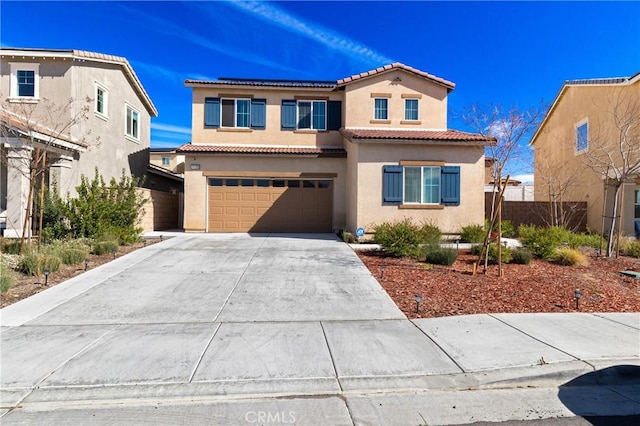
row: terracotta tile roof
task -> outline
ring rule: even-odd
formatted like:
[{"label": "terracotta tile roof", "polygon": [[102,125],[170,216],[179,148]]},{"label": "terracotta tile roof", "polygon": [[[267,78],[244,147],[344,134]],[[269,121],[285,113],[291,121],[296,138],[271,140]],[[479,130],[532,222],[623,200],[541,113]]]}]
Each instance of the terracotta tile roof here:
[{"label": "terracotta tile roof", "polygon": [[346,157],[346,151],[342,148],[328,148],[306,147],[291,147],[287,146],[279,147],[241,146],[197,144],[184,144],[175,151],[178,153],[229,154],[252,155],[282,155],[305,156],[336,157]]},{"label": "terracotta tile roof", "polygon": [[244,79],[236,78],[220,77],[219,79],[214,81],[206,80],[193,80],[189,79],[185,80],[185,86],[197,86],[201,85],[222,86],[249,86],[272,87],[301,88],[316,88],[332,90],[336,89],[336,81],[302,80],[284,80],[262,79]]},{"label": "terracotta tile roof", "polygon": [[158,116],[158,111],[145,90],[141,82],[126,58],[118,56],[86,51],[70,49],[44,49],[22,48],[7,48],[0,48],[0,55],[5,56],[21,56],[37,58],[58,57],[70,57],[75,59],[115,64],[120,66],[135,91],[141,99],[150,115],[156,117]]},{"label": "terracotta tile roof", "polygon": [[75,151],[83,151],[89,146],[85,143],[74,140],[69,136],[60,132],[29,120],[4,109],[0,109],[0,124],[7,132],[11,133],[15,132],[26,137],[32,137],[42,143],[59,147]]},{"label": "terracotta tile roof", "polygon": [[451,90],[455,89],[455,83],[441,78],[401,63],[393,63],[375,69],[338,80],[337,83],[338,87],[366,78],[393,70],[400,69],[431,80],[444,86]]},{"label": "terracotta tile roof", "polygon": [[430,143],[470,143],[474,144],[478,143],[487,144],[491,144],[496,142],[495,138],[479,134],[469,133],[453,130],[418,130],[376,129],[341,129],[341,134],[348,139],[352,141],[365,140],[382,140],[386,141],[395,140]]}]

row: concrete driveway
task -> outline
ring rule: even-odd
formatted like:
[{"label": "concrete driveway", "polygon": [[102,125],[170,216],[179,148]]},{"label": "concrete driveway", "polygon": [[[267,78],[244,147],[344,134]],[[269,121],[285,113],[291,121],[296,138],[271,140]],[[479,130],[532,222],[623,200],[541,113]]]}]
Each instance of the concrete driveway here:
[{"label": "concrete driveway", "polygon": [[[408,389],[459,389],[487,386],[503,387],[532,376],[559,380],[594,371],[582,358],[599,359],[602,366],[626,357],[637,363],[638,316],[613,316],[549,317],[537,323],[526,317],[480,316],[408,321],[349,247],[328,234],[202,235],[185,234],[134,252],[0,311],[1,324],[0,413],[2,424],[36,423],[41,424],[233,424],[272,423],[331,424],[376,423],[376,416],[395,416],[407,410],[392,394]],[[585,346],[569,344],[576,330],[563,331],[570,322],[577,330],[586,325],[604,330],[601,339]],[[536,333],[554,329],[552,345],[544,343],[545,336]],[[495,358],[496,351],[509,346],[508,358]],[[602,346],[618,348],[603,358],[599,351]],[[384,392],[390,400],[373,396]],[[417,398],[419,407],[428,402]]]}]

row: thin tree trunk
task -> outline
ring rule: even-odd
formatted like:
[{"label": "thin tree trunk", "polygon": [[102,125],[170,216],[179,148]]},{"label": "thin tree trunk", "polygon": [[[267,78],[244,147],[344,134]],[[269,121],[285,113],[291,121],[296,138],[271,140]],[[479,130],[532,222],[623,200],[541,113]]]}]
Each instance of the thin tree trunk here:
[{"label": "thin tree trunk", "polygon": [[39,156],[40,148],[36,148],[35,157],[35,165],[33,159],[30,160],[30,169],[29,190],[26,207],[21,238],[20,247],[20,252],[23,254],[27,231],[29,228],[29,224],[32,212],[33,195],[35,183],[36,173],[36,169],[38,161]]},{"label": "thin tree trunk", "polygon": [[501,277],[503,276],[502,263],[502,244],[501,240],[502,232],[502,213],[501,215],[502,209],[502,199],[499,199],[498,204],[497,218],[498,224],[498,238],[497,242],[498,246],[497,248],[498,256],[498,276]]},{"label": "thin tree trunk", "polygon": [[615,234],[615,231],[617,223],[617,217],[619,205],[619,197],[620,191],[622,184],[618,181],[615,188],[613,209],[610,229],[609,231],[607,253],[607,257],[611,257],[613,252],[613,242]]},{"label": "thin tree trunk", "polygon": [[42,242],[43,220],[44,201],[45,185],[46,156],[47,157],[45,150],[42,157],[42,168],[40,172],[41,173],[40,186],[40,193],[39,216],[39,220],[38,241],[38,246],[40,246]]}]

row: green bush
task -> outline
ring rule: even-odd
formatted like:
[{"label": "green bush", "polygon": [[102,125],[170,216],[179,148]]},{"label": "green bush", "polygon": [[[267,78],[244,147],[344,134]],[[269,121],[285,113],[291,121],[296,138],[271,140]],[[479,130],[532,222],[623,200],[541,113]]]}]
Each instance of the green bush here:
[{"label": "green bush", "polygon": [[626,245],[624,252],[625,255],[637,258],[640,258],[640,241],[634,241]]},{"label": "green bush", "polygon": [[4,293],[8,292],[15,282],[15,275],[12,269],[8,265],[3,258],[0,258],[0,293],[4,294]]},{"label": "green bush", "polygon": [[[502,233],[502,237],[513,238],[517,236],[516,230],[512,222],[508,220],[503,220],[501,227]],[[498,232],[498,224],[499,223],[495,222],[492,228],[492,232]],[[485,219],[485,223],[484,228],[485,232],[489,227],[489,220]]]},{"label": "green bush", "polygon": [[43,242],[47,243],[66,238],[70,235],[71,231],[68,218],[68,204],[62,199],[57,191],[57,186],[54,180],[52,184],[53,190],[45,189],[45,194],[43,208],[43,230],[42,232]]},{"label": "green bush", "polygon": [[485,228],[481,225],[470,225],[462,227],[460,234],[461,242],[472,243],[483,243],[486,233]]},{"label": "green bush", "polygon": [[86,258],[89,253],[85,250],[77,248],[63,248],[60,252],[60,258],[63,264],[70,265],[76,265],[82,263]]},{"label": "green bush", "polygon": [[587,266],[589,263],[587,258],[585,254],[578,250],[571,248],[567,247],[563,247],[556,250],[554,254],[551,256],[550,260],[561,265],[570,266]]},{"label": "green bush", "polygon": [[454,264],[458,256],[458,250],[451,248],[441,248],[439,247],[428,251],[426,255],[426,261],[431,264],[442,265],[450,266]]},{"label": "green bush", "polygon": [[511,253],[511,263],[518,264],[528,264],[531,262],[533,255],[528,249],[524,248],[515,248]]},{"label": "green bush", "polygon": [[426,252],[426,246],[430,244],[435,244],[439,242],[441,236],[441,232],[437,226],[429,223],[418,225],[412,222],[410,218],[391,223],[387,222],[372,226],[375,233],[374,242],[381,245],[387,254],[394,257],[406,257],[423,258]]},{"label": "green bush", "polygon": [[537,257],[545,259],[549,259],[554,254],[556,249],[563,244],[568,244],[572,237],[571,232],[559,227],[548,227],[546,228],[527,225],[521,225],[518,229],[518,234],[523,245],[527,248]]},{"label": "green bush", "polygon": [[481,255],[480,254],[480,252],[482,248],[482,244],[476,244],[471,246],[470,253],[475,256]]},{"label": "green bush", "polygon": [[22,258],[19,267],[22,272],[28,275],[35,276],[39,276],[43,274],[44,270],[48,269],[51,273],[56,272],[60,269],[61,261],[57,256],[31,251],[22,256]]},{"label": "green bush", "polygon": [[112,241],[97,241],[93,244],[91,252],[96,255],[102,255],[117,252],[119,247],[118,240]]},{"label": "green bush", "polygon": [[20,254],[20,240],[18,239],[0,238],[0,252],[8,254]]},{"label": "green bush", "polygon": [[[491,242],[488,247],[488,257],[489,263],[494,264],[498,262],[498,242]],[[511,259],[511,249],[503,246],[501,248],[501,259],[502,263],[509,263]]]},{"label": "green bush", "polygon": [[357,238],[350,232],[345,230],[341,230],[338,232],[338,236],[343,242],[351,244],[351,243],[355,243],[357,242]]}]

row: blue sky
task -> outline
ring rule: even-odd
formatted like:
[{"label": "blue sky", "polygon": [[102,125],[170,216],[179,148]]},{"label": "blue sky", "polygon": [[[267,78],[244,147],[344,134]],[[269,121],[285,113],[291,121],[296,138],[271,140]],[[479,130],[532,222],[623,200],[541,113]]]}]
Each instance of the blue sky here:
[{"label": "blue sky", "polygon": [[[81,49],[127,57],[159,110],[159,117],[152,120],[152,147],[178,146],[190,140],[191,93],[183,84],[185,78],[214,79],[221,76],[304,79],[338,79],[392,62],[398,61],[455,82],[457,86],[449,98],[449,128],[468,130],[455,114],[472,103],[514,105],[526,108],[544,101],[551,102],[566,79],[627,76],[640,72],[640,2],[418,2],[359,1],[355,2],[243,2],[209,1],[177,2],[167,1],[33,2],[1,0],[0,5],[0,43],[6,47]],[[529,172],[521,164],[519,172]]]}]

